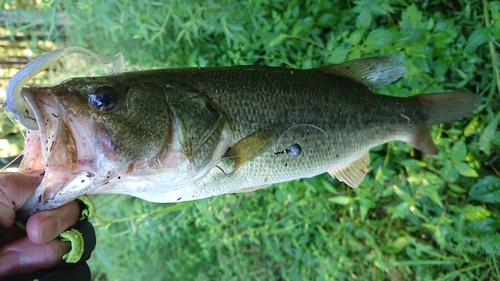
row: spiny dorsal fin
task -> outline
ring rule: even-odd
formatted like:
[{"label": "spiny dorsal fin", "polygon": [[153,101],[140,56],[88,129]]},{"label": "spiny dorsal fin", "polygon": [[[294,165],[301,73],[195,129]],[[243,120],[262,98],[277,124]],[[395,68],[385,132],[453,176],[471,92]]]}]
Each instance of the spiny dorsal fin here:
[{"label": "spiny dorsal fin", "polygon": [[359,185],[364,178],[368,170],[367,168],[370,162],[369,152],[368,152],[360,158],[353,162],[341,167],[329,170],[328,172],[332,177],[336,178],[340,181],[345,182],[349,187],[355,188]]},{"label": "spiny dorsal fin", "polygon": [[406,68],[404,65],[404,61],[401,57],[394,55],[390,55],[386,56],[382,56],[359,59],[348,61],[340,64],[317,68],[317,70],[327,73],[343,76],[352,79],[365,85],[372,89],[383,87],[401,78],[406,73]]}]

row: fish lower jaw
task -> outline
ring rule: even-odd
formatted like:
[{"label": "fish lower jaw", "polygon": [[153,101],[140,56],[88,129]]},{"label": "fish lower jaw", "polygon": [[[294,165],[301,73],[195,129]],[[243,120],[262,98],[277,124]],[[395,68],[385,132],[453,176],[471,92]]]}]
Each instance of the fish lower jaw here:
[{"label": "fish lower jaw", "polygon": [[26,218],[35,213],[41,211],[54,209],[72,201],[82,195],[85,194],[92,185],[93,179],[92,173],[85,173],[81,172],[68,174],[56,174],[45,171],[44,178],[32,195],[18,212],[18,218]]}]

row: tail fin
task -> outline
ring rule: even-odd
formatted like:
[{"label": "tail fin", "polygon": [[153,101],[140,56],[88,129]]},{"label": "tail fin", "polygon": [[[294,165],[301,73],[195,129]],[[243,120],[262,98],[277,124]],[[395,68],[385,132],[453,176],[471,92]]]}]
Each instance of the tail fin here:
[{"label": "tail fin", "polygon": [[462,92],[453,92],[449,93],[439,93],[418,95],[416,97],[424,107],[426,113],[429,117],[428,123],[443,123],[450,122],[467,116],[478,107],[481,101],[480,97],[474,94]]},{"label": "tail fin", "polygon": [[430,136],[430,132],[433,124],[450,122],[467,116],[479,106],[481,101],[480,97],[474,94],[462,92],[453,92],[449,93],[439,93],[418,95],[412,98],[417,99],[424,109],[424,113],[428,116],[428,120],[408,142],[416,148],[432,155],[436,155],[438,151]]}]

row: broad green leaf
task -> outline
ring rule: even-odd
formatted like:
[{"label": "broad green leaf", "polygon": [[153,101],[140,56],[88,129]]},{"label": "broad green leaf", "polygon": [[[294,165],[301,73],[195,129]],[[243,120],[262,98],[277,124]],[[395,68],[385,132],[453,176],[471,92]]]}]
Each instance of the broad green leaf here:
[{"label": "broad green leaf", "polygon": [[445,246],[446,240],[445,242],[445,237],[442,231],[441,227],[438,226],[433,233],[434,233],[434,237],[436,241],[439,245],[441,247]]},{"label": "broad green leaf", "polygon": [[472,135],[480,132],[480,127],[481,123],[479,121],[479,115],[477,115],[473,117],[473,118],[466,126],[464,130],[464,136],[468,137]]},{"label": "broad green leaf", "polygon": [[448,154],[452,161],[456,163],[464,160],[467,154],[467,148],[465,142],[461,140],[460,140],[456,142],[450,150]]},{"label": "broad green leaf", "polygon": [[349,43],[355,46],[356,45],[358,45],[361,40],[363,36],[363,32],[360,30],[356,30],[350,34],[349,39]]},{"label": "broad green leaf", "polygon": [[319,17],[318,22],[320,25],[327,26],[331,26],[331,23],[335,21],[335,15],[333,14],[325,13]]},{"label": "broad green leaf", "polygon": [[468,220],[473,221],[481,221],[485,219],[490,216],[491,216],[491,212],[485,208],[481,206],[478,206],[467,204],[463,210],[465,218]]},{"label": "broad green leaf", "polygon": [[494,219],[494,218],[489,217],[479,221],[469,221],[466,225],[467,229],[474,234],[488,234],[495,233],[495,232],[498,228],[500,226],[500,222]]},{"label": "broad green leaf", "polygon": [[427,222],[429,221],[429,217],[425,215],[414,205],[410,208],[411,213],[423,220],[423,221]]},{"label": "broad green leaf", "polygon": [[458,173],[463,176],[468,177],[478,177],[478,173],[472,168],[467,164],[463,162],[458,162],[460,163],[455,163],[455,165],[453,166]]},{"label": "broad green leaf", "polygon": [[433,172],[426,171],[425,173],[424,171],[423,177],[422,184],[427,185],[433,186],[436,189],[438,189],[444,186],[445,181],[437,174]]},{"label": "broad green leaf", "polygon": [[500,131],[496,131],[492,140],[491,139],[491,144],[495,145],[496,146],[500,146]]},{"label": "broad green leaf", "polygon": [[367,215],[370,209],[374,208],[376,205],[373,200],[372,198],[371,198],[364,197],[360,199],[360,213],[361,221],[365,221]]},{"label": "broad green leaf", "polygon": [[488,4],[490,12],[492,13],[492,18],[497,21],[500,21],[500,1],[490,1]]},{"label": "broad green leaf", "polygon": [[401,44],[408,46],[410,46],[415,43],[423,39],[426,32],[426,30],[422,29],[416,29],[411,27],[411,23],[409,19],[407,19],[403,24],[398,38],[397,41]]},{"label": "broad green leaf", "polygon": [[402,21],[407,21],[405,20],[409,19],[413,28],[417,28],[419,25],[421,21],[423,16],[421,11],[419,11],[419,10],[415,4],[411,4],[411,5],[407,7],[405,11],[403,11],[402,16]]},{"label": "broad green leaf", "polygon": [[393,188],[385,188],[382,194],[382,197],[388,197],[394,194],[395,192]]},{"label": "broad green leaf", "polygon": [[392,219],[401,218],[406,216],[410,213],[410,209],[409,206],[407,202],[402,202],[392,210],[391,221]]},{"label": "broad green leaf", "polygon": [[332,193],[337,193],[337,189],[329,182],[326,180],[321,180],[321,182],[326,191]]},{"label": "broad green leaf", "polygon": [[441,176],[446,182],[451,183],[456,182],[459,177],[459,175],[457,171],[455,169],[452,162],[448,160],[445,160],[444,165],[439,171]]},{"label": "broad green leaf", "polygon": [[483,239],[481,244],[481,248],[487,253],[496,256],[500,255],[500,234],[493,234],[495,235],[488,236]]},{"label": "broad green leaf", "polygon": [[414,239],[410,236],[404,235],[406,236],[401,236],[399,237],[387,246],[382,249],[386,252],[393,253],[398,253],[405,249],[411,242]]},{"label": "broad green leaf", "polygon": [[472,53],[476,51],[477,47],[489,41],[490,31],[492,31],[488,28],[481,28],[473,31],[471,35],[469,37],[465,46],[464,51],[466,53]]},{"label": "broad green leaf", "polygon": [[[492,2],[491,5],[491,13],[494,19],[495,17],[497,18],[495,21],[496,23],[500,22],[500,21],[498,18],[499,16],[500,18],[500,2],[497,1],[495,6]],[[494,24],[496,25],[491,26],[492,30],[492,36],[495,38],[500,38],[500,25],[498,24]]]},{"label": "broad green leaf", "polygon": [[467,190],[463,188],[456,184],[450,183],[448,183],[448,187],[451,188],[449,189],[457,193],[466,193],[467,191]]},{"label": "broad green leaf", "polygon": [[334,196],[336,197],[329,198],[328,201],[337,204],[344,205],[348,205],[352,203],[353,202],[353,198],[348,196]]},{"label": "broad green leaf", "polygon": [[435,78],[437,82],[444,82],[445,80],[445,75],[449,68],[448,62],[447,62],[443,59],[438,59],[438,60],[434,62],[434,70],[433,68]]},{"label": "broad green leaf", "polygon": [[405,159],[401,161],[400,160],[400,164],[406,168],[408,172],[408,170],[415,171],[419,171],[424,167],[426,166],[426,163],[422,161],[420,161],[413,159]]},{"label": "broad green leaf", "polygon": [[408,201],[412,199],[413,197],[406,191],[402,189],[395,185],[394,184],[393,188],[395,192],[398,196],[400,198],[405,201]]},{"label": "broad green leaf", "polygon": [[437,228],[437,226],[433,224],[425,223],[423,223],[422,226],[429,230],[434,232]]},{"label": "broad green leaf", "polygon": [[487,176],[476,183],[469,192],[469,196],[473,199],[485,203],[500,203],[500,178],[493,176]]},{"label": "broad green leaf", "polygon": [[332,53],[329,59],[328,60],[328,64],[337,64],[341,63],[345,61],[348,53],[349,53],[350,49],[342,46],[338,46]]},{"label": "broad green leaf", "polygon": [[274,47],[282,44],[285,39],[289,37],[288,36],[284,34],[280,34],[280,35],[274,37],[268,44],[269,47]]},{"label": "broad green leaf", "polygon": [[370,32],[366,39],[365,44],[374,50],[378,50],[392,43],[397,38],[398,34],[395,32],[385,29],[375,29]]},{"label": "broad green leaf", "polygon": [[415,68],[425,72],[428,73],[430,73],[430,68],[428,60],[426,58],[418,57],[414,57],[413,59],[409,60],[408,64],[409,63],[412,63]]},{"label": "broad green leaf", "polygon": [[443,207],[439,193],[436,191],[436,187],[427,185],[423,186],[418,187],[418,191],[419,193],[428,197],[441,208]]},{"label": "broad green leaf", "polygon": [[490,122],[485,128],[479,140],[479,146],[480,150],[484,152],[488,155],[490,155],[490,145],[492,139],[493,139],[496,129],[497,131],[498,124],[500,117],[500,112],[499,112],[494,119],[490,121]]},{"label": "broad green leaf", "polygon": [[370,27],[372,20],[372,16],[368,7],[364,7],[366,8],[363,8],[357,17],[356,22],[356,26],[357,28],[366,29],[369,27]]}]

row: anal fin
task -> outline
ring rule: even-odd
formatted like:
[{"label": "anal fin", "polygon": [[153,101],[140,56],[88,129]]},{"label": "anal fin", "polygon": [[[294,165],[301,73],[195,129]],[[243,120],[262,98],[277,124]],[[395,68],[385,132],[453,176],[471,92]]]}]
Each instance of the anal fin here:
[{"label": "anal fin", "polygon": [[369,152],[368,152],[360,158],[355,161],[344,166],[329,170],[328,172],[332,177],[336,178],[340,181],[345,182],[349,186],[353,188],[358,187],[361,182],[364,178],[368,170],[368,166],[370,162]]}]

